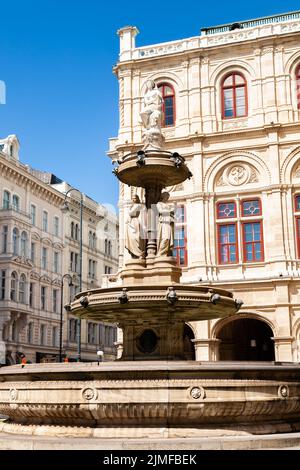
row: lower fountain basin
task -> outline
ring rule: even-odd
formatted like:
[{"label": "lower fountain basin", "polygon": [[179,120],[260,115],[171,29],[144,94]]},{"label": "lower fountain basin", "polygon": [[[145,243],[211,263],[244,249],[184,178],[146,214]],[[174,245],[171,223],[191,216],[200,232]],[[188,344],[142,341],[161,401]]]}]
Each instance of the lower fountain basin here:
[{"label": "lower fountain basin", "polygon": [[89,436],[111,438],[116,437],[190,437],[216,434],[222,429],[222,434],[241,433],[261,434],[300,430],[300,366],[295,364],[254,363],[142,362],[115,362],[109,363],[31,364],[4,367],[0,371],[0,414],[9,415],[9,422],[2,426],[2,431],[29,434]]}]

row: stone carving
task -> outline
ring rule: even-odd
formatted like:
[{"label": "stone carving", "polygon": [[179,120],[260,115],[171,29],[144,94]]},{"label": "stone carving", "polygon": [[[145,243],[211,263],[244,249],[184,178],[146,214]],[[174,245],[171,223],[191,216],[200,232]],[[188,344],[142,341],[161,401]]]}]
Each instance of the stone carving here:
[{"label": "stone carving", "polygon": [[228,173],[228,182],[232,185],[236,186],[240,185],[245,184],[247,180],[249,177],[249,173],[248,168],[245,167],[240,165],[236,165],[232,167]]},{"label": "stone carving", "polygon": [[163,144],[163,135],[161,130],[162,112],[162,106],[163,100],[161,92],[158,89],[154,81],[149,79],[146,84],[146,92],[143,101],[143,105],[140,114],[141,119],[143,126],[145,130],[142,137],[144,144],[143,150],[150,149],[161,149]]},{"label": "stone carving", "polygon": [[191,397],[195,399],[203,399],[207,396],[206,395],[205,391],[203,387],[193,387],[190,392]]},{"label": "stone carving", "polygon": [[97,397],[97,393],[96,389],[90,388],[86,388],[82,390],[82,395],[84,399],[90,401],[88,400],[96,399]]},{"label": "stone carving", "polygon": [[283,399],[288,398],[289,396],[289,389],[287,385],[282,385],[278,387],[278,396]]},{"label": "stone carving", "polygon": [[223,172],[218,178],[216,184],[217,187],[226,186],[239,186],[257,182],[259,181],[258,174],[257,170],[253,167],[247,164],[235,163],[225,168]]},{"label": "stone carving", "polygon": [[146,231],[144,223],[144,205],[142,204],[138,195],[134,195],[132,201],[133,203],[129,210],[129,216],[126,222],[125,229],[125,247],[128,251],[132,258],[145,258],[145,253]]},{"label": "stone carving", "polygon": [[169,204],[168,200],[170,196],[168,192],[163,192],[161,195],[161,201],[157,203],[157,208],[159,217],[157,237],[157,256],[172,256],[172,254],[174,243],[174,225],[175,219],[174,208],[173,204]]},{"label": "stone carving", "polygon": [[12,388],[12,390],[11,388],[9,392],[10,398],[10,400],[15,401],[17,400],[18,396],[18,390],[14,388]]}]

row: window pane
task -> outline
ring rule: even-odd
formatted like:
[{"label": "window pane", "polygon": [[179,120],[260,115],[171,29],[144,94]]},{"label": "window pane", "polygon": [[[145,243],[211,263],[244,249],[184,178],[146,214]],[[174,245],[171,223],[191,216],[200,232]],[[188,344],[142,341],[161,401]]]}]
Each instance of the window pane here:
[{"label": "window pane", "polygon": [[236,260],[236,249],[235,245],[231,245],[229,248],[230,258],[230,262],[235,262]]},{"label": "window pane", "polygon": [[231,76],[228,76],[225,80],[223,84],[224,88],[226,86],[232,86],[233,84],[233,75],[229,75]]},{"label": "window pane", "polygon": [[245,81],[243,77],[237,74],[235,74],[235,83],[236,85],[245,84]]},{"label": "window pane", "polygon": [[167,86],[165,86],[164,89],[164,95],[173,95],[174,93],[171,87]]},{"label": "window pane", "polygon": [[245,216],[257,215],[260,214],[260,204],[259,200],[252,200],[250,201],[244,201],[242,204],[242,215]]},{"label": "window pane", "polygon": [[296,211],[300,211],[300,195],[298,197],[297,195],[295,199],[296,203]]},{"label": "window pane", "polygon": [[235,203],[233,202],[230,203],[222,203],[218,204],[217,209],[217,213],[218,217],[223,218],[235,217]]},{"label": "window pane", "polygon": [[246,244],[246,260],[249,261],[253,261],[253,248],[252,244],[248,244],[247,246]]}]

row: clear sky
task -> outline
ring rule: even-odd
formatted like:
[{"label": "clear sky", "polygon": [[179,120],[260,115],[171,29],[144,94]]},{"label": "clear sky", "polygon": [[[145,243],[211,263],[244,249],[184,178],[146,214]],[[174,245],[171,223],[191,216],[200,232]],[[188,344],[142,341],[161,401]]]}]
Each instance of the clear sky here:
[{"label": "clear sky", "polygon": [[300,9],[299,1],[253,0],[249,2],[216,0],[210,2],[179,0],[159,2],[136,0],[12,0],[1,3],[0,49],[1,53],[0,79],[5,82],[7,88],[6,105],[0,105],[0,136],[17,133],[21,144],[20,159],[38,169],[52,172],[99,202],[117,204],[118,184],[111,172],[112,166],[105,153],[108,148],[108,138],[118,135],[118,83],[111,69],[118,59],[119,41],[116,31],[122,26],[129,25],[138,26],[140,33],[137,38],[138,46],[173,40],[198,35],[201,27],[210,26],[291,11]]}]

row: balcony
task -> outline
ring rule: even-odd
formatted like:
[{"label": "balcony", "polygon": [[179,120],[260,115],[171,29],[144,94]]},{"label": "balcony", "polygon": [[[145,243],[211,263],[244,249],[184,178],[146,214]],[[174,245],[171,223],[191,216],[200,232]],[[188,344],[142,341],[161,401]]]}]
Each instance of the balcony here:
[{"label": "balcony", "polygon": [[29,213],[20,210],[13,206],[11,206],[0,209],[0,216],[3,220],[4,219],[6,218],[12,220],[10,219],[20,220],[26,223],[30,223],[31,217]]}]

